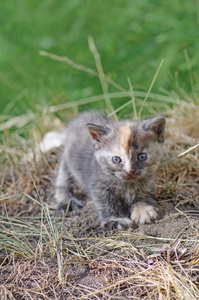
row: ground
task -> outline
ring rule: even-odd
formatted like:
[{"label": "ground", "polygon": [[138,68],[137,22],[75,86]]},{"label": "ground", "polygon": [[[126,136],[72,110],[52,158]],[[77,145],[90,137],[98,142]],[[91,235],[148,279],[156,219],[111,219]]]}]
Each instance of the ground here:
[{"label": "ground", "polygon": [[[93,207],[89,201],[83,209],[70,212],[57,211],[53,206],[53,186],[61,150],[55,150],[29,162],[17,164],[10,158],[9,169],[7,163],[1,170],[2,195],[1,206],[2,214],[0,218],[0,299],[171,299],[199,299],[199,245],[198,241],[199,229],[199,155],[196,149],[182,155],[178,155],[195,144],[197,133],[198,118],[193,119],[192,113],[196,114],[196,110],[190,110],[183,121],[175,118],[171,113],[167,121],[168,131],[163,159],[158,171],[155,194],[160,210],[159,219],[151,224],[137,226],[124,231],[117,230],[108,232],[101,228]],[[179,135],[180,121],[185,125]]]}]

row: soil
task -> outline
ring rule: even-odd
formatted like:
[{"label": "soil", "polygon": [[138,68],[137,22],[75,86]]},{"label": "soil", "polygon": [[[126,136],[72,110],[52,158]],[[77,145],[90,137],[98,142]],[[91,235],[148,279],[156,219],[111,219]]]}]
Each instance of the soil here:
[{"label": "soil", "polygon": [[[168,202],[161,205],[161,210],[162,218],[150,224],[141,224],[128,229],[126,231],[133,234],[140,235],[142,238],[138,240],[134,240],[132,243],[133,246],[145,246],[149,245],[154,242],[153,237],[155,238],[155,243],[162,243],[162,241],[168,241],[176,240],[177,237],[182,239],[186,239],[186,237],[190,237],[192,230],[195,236],[195,229],[199,228],[197,223],[199,212],[199,208],[194,207],[194,208],[189,205],[184,205],[182,211],[177,211],[173,203],[172,202]],[[111,236],[114,234],[118,234],[120,230],[105,231],[105,229],[100,228],[98,219],[97,214],[93,208],[92,203],[90,201],[83,209],[74,211],[68,213],[66,218],[64,222],[64,227],[62,228],[69,230],[71,234],[76,238],[89,237]],[[55,216],[58,216],[62,213],[58,212],[55,212]],[[148,237],[147,239],[143,238],[143,236],[150,236],[150,241]]]}]

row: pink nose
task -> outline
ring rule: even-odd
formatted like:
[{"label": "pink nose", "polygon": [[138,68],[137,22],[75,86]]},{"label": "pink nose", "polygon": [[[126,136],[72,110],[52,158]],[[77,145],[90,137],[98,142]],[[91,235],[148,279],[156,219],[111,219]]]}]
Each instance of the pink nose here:
[{"label": "pink nose", "polygon": [[133,169],[132,169],[127,173],[131,176],[133,176],[135,174],[135,170]]}]

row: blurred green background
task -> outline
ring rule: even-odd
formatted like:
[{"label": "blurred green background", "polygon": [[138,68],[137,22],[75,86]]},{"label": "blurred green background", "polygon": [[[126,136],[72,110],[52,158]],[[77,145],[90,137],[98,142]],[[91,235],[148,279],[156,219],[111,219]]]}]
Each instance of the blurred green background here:
[{"label": "blurred green background", "polygon": [[[162,59],[164,59],[164,63],[153,88],[153,92],[159,92],[163,89],[169,91],[173,90],[179,94],[182,88],[187,94],[196,93],[199,87],[197,79],[197,75],[199,68],[199,0],[193,0],[189,1],[175,0],[160,1],[156,0],[109,0],[58,0],[15,0],[11,1],[1,1],[0,18],[0,89],[1,93],[0,108],[1,114],[9,114],[18,115],[30,110],[35,111],[38,104],[44,105],[63,103],[103,93],[98,78],[80,71],[76,70],[64,63],[58,62],[39,55],[39,51],[44,50],[62,56],[67,56],[77,63],[96,69],[94,60],[88,46],[88,35],[93,36],[103,64],[104,71],[127,90],[129,89],[127,77],[131,79],[134,90],[147,91]],[[187,52],[189,57],[189,62],[185,59]],[[110,91],[114,91],[114,88],[110,87]]]}]

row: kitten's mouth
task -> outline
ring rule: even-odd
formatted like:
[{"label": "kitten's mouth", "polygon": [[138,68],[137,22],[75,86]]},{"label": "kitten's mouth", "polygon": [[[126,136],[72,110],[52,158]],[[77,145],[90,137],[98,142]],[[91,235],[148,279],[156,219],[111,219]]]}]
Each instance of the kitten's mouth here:
[{"label": "kitten's mouth", "polygon": [[131,174],[125,176],[125,178],[126,180],[131,181],[135,181],[138,177],[138,176],[134,174],[130,175]]},{"label": "kitten's mouth", "polygon": [[135,181],[140,178],[140,174],[130,174],[127,173],[123,174],[119,174],[119,176],[118,177],[123,180],[128,181]]}]

